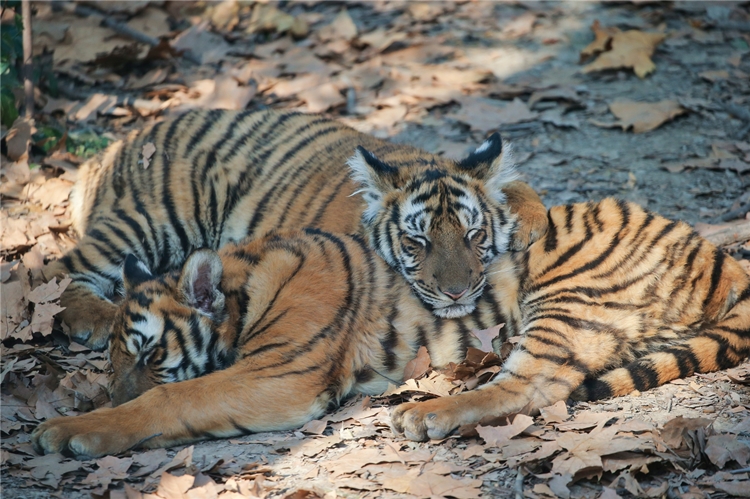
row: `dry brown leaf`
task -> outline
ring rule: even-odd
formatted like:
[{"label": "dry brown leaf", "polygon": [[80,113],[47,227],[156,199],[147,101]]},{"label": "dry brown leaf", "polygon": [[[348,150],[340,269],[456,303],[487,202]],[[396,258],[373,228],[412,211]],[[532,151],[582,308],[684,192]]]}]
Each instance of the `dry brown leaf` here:
[{"label": "dry brown leaf", "polygon": [[728,461],[736,461],[740,466],[745,467],[750,459],[750,446],[748,443],[741,441],[734,435],[723,434],[721,435],[715,435],[708,438],[706,447],[704,452],[711,462],[719,468],[723,468]]},{"label": "dry brown leaf", "polygon": [[[608,69],[627,68],[633,68],[634,72],[642,79],[655,69],[655,65],[650,58],[656,47],[666,36],[662,33],[650,33],[633,30],[612,33],[610,42],[604,42],[604,46],[611,45],[611,50],[602,52],[595,61],[583,67],[582,71],[586,73]],[[606,31],[602,30],[597,33],[596,47],[591,45],[582,51],[582,56],[595,52],[602,44]]]},{"label": "dry brown leaf", "polygon": [[425,346],[420,346],[417,353],[416,357],[405,364],[403,380],[415,379],[420,377],[428,371],[431,363],[431,359]]},{"label": "dry brown leaf", "polygon": [[343,8],[329,25],[325,26],[319,30],[317,34],[320,39],[324,41],[330,41],[336,39],[342,39],[348,41],[357,37],[358,32],[357,28],[348,12],[346,8]]},{"label": "dry brown leaf", "polygon": [[145,9],[132,18],[127,22],[127,26],[146,35],[156,38],[167,36],[171,31],[168,20],[169,14],[163,9],[158,8],[154,6],[150,6]]},{"label": "dry brown leaf", "polygon": [[[651,103],[647,102],[640,102],[623,99],[619,99],[609,105],[610,110],[620,121],[609,124],[606,126],[619,126],[624,130],[633,128],[634,133],[642,133],[650,131],[658,127],[664,123],[684,113],[685,109],[680,106],[676,101],[666,100]],[[595,122],[595,124],[602,126],[603,124]]]},{"label": "dry brown leaf", "polygon": [[534,12],[527,12],[511,20],[508,24],[503,27],[502,32],[503,34],[513,38],[518,38],[530,34],[537,19],[538,14]]},{"label": "dry brown leaf", "polygon": [[555,423],[560,423],[567,420],[570,417],[568,413],[567,407],[564,401],[559,401],[551,406],[540,409],[541,416],[544,420],[546,424]]},{"label": "dry brown leaf", "polygon": [[43,184],[27,184],[25,192],[29,198],[40,203],[45,210],[51,206],[59,205],[68,199],[73,185],[72,183],[58,177],[47,179]]},{"label": "dry brown leaf", "polygon": [[201,62],[201,64],[207,64],[221,61],[231,49],[231,46],[226,42],[222,36],[212,33],[209,29],[209,21],[204,21],[182,32],[171,42],[171,46],[178,51],[191,51]]},{"label": "dry brown leaf", "polygon": [[458,479],[426,471],[421,472],[417,467],[405,473],[397,472],[385,474],[382,483],[383,487],[404,494],[409,494],[418,498],[451,497],[458,499],[475,499],[480,493],[481,480],[468,478]]},{"label": "dry brown leaf", "polygon": [[299,17],[295,17],[280,10],[273,4],[269,3],[257,3],[254,7],[246,32],[248,33],[265,32],[272,32],[283,33],[289,31],[296,38],[304,38],[309,32],[309,27],[306,21]]},{"label": "dry brown leaf", "polygon": [[591,27],[596,39],[583,49],[580,54],[582,62],[591,57],[611,48],[611,44],[610,43],[613,36],[621,32],[619,28],[615,27],[602,27],[599,20],[595,20]]},{"label": "dry brown leaf", "polygon": [[180,476],[176,476],[166,472],[161,476],[161,480],[156,494],[166,499],[182,499],[185,497],[185,493],[191,488],[195,480],[193,476],[187,474]]},{"label": "dry brown leaf", "polygon": [[218,31],[232,31],[236,27],[239,22],[239,18],[240,4],[235,0],[225,0],[214,4],[213,8],[211,11],[211,23]]},{"label": "dry brown leaf", "polygon": [[215,78],[196,81],[190,88],[189,92],[178,92],[174,94],[182,103],[177,107],[178,111],[196,108],[241,110],[245,108],[256,94],[257,90],[255,85],[242,85],[233,77],[226,75],[221,75]]},{"label": "dry brown leaf", "polygon": [[714,70],[710,71],[703,71],[697,75],[706,80],[711,82],[715,82],[719,80],[725,80],[729,78],[729,72],[726,70]]},{"label": "dry brown leaf", "polygon": [[333,83],[325,83],[321,85],[299,92],[298,97],[307,103],[307,110],[312,113],[320,113],[326,111],[331,108],[344,104],[346,100]]},{"label": "dry brown leaf", "polygon": [[72,281],[68,276],[61,280],[59,284],[57,282],[57,277],[53,277],[52,280],[45,284],[43,284],[37,287],[30,292],[27,297],[30,302],[37,304],[46,302],[50,302],[59,298],[63,292]]},{"label": "dry brown leaf", "polygon": [[480,437],[485,441],[486,445],[494,447],[501,447],[508,444],[511,438],[517,436],[533,424],[533,418],[522,414],[517,414],[514,418],[511,424],[503,426],[485,426],[477,425],[476,430]]},{"label": "dry brown leaf", "polygon": [[301,432],[315,435],[319,435],[323,433],[327,426],[327,420],[311,420],[301,427],[300,430]]},{"label": "dry brown leaf", "polygon": [[480,330],[472,329],[470,333],[479,340],[481,344],[480,349],[485,352],[493,352],[493,348],[492,344],[493,340],[499,336],[500,330],[504,327],[504,323],[490,327],[486,329]]},{"label": "dry brown leaf", "polygon": [[539,115],[531,111],[525,103],[517,98],[505,106],[501,106],[498,101],[480,97],[467,96],[457,99],[461,103],[461,108],[446,115],[446,116],[468,124],[473,129],[485,133],[496,129],[502,125],[518,123],[535,120]]},{"label": "dry brown leaf", "polygon": [[148,142],[143,145],[141,153],[142,157],[142,162],[144,170],[149,168],[151,158],[156,151],[156,147],[153,142]]},{"label": "dry brown leaf", "polygon": [[408,37],[407,33],[397,30],[386,31],[384,28],[380,27],[364,35],[358,37],[359,42],[370,46],[378,52],[382,52],[383,51],[395,43],[404,40]]}]

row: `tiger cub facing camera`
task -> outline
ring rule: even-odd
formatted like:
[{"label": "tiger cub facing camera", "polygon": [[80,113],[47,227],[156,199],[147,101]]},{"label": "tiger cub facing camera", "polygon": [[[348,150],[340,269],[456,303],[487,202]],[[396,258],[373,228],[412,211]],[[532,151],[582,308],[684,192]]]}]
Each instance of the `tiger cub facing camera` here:
[{"label": "tiger cub facing camera", "polygon": [[60,417],[39,425],[31,439],[39,452],[63,452],[79,457],[118,453],[136,446],[157,447],[253,432],[297,428],[354,393],[382,393],[390,379],[401,379],[405,363],[425,344],[436,368],[462,359],[468,346],[476,343],[469,330],[505,323],[501,336],[522,336],[495,379],[475,391],[399,406],[391,413],[393,430],[415,440],[445,437],[458,426],[529,407],[539,408],[567,398],[599,399],[647,389],[696,372],[708,372],[735,366],[750,353],[750,278],[739,264],[680,222],[672,222],[630,203],[608,199],[601,202],[554,207],[549,212],[549,231],[524,252],[504,253],[486,269],[488,282],[471,315],[450,319],[434,316],[399,273],[376,256],[359,236],[338,236],[315,229],[270,235],[262,239],[193,253],[181,270],[156,278],[132,255],[124,263],[126,296],[117,313],[110,353],[115,372],[111,389],[117,406],[74,417]]}]

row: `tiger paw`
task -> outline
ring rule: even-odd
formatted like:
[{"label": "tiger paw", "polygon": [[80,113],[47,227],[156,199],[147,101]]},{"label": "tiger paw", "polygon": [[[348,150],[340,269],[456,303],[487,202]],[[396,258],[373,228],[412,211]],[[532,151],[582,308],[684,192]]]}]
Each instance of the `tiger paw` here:
[{"label": "tiger paw", "polygon": [[391,427],[394,432],[414,441],[425,441],[429,439],[441,439],[448,436],[461,424],[460,417],[456,410],[456,404],[447,405],[445,400],[453,400],[455,397],[445,397],[427,401],[414,403],[404,403],[395,408],[391,414]]},{"label": "tiger paw", "polygon": [[546,208],[542,205],[533,204],[519,209],[517,213],[519,220],[519,224],[517,229],[511,238],[510,245],[510,249],[514,251],[522,251],[541,238],[547,232],[549,221]]},{"label": "tiger paw", "polygon": [[128,436],[117,431],[103,428],[97,424],[100,418],[95,414],[87,414],[81,416],[56,418],[40,424],[34,431],[32,435],[32,443],[35,450],[38,454],[61,453],[68,457],[83,460],[126,451],[135,445]]},{"label": "tiger paw", "polygon": [[106,349],[117,309],[116,305],[101,299],[94,299],[86,302],[85,308],[76,307],[74,303],[68,304],[63,298],[61,305],[66,307],[58,317],[69,327],[71,340],[97,351],[102,351]]}]

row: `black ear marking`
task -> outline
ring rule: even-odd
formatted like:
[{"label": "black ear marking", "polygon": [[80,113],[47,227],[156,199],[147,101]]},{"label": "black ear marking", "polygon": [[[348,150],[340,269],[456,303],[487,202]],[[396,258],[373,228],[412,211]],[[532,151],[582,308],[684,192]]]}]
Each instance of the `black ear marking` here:
[{"label": "black ear marking", "polygon": [[501,137],[499,133],[495,132],[482,143],[477,149],[462,160],[457,163],[459,167],[466,170],[470,170],[475,168],[480,165],[486,166],[494,161],[502,152],[503,146]]},{"label": "black ear marking", "polygon": [[382,161],[371,152],[361,146],[357,146],[356,151],[359,152],[367,164],[379,175],[394,175],[398,173],[398,169],[397,168]]},{"label": "black ear marking", "polygon": [[136,286],[153,278],[153,276],[148,269],[145,264],[140,261],[134,254],[128,254],[126,257],[123,268],[123,281],[129,286]]}]

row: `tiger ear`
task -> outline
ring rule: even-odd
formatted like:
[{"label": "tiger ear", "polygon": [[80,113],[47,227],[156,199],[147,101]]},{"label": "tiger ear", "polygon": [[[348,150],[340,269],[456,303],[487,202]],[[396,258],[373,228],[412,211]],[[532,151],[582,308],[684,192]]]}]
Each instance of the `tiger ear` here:
[{"label": "tiger ear", "polygon": [[133,254],[128,254],[123,265],[123,281],[126,288],[132,288],[153,278],[153,276],[147,266],[142,262]]},{"label": "tiger ear", "polygon": [[368,205],[363,216],[367,220],[371,220],[382,207],[382,199],[384,194],[394,188],[399,169],[379,159],[371,152],[361,146],[357,146],[354,156],[350,157],[347,164],[351,170],[352,179],[361,187],[354,194],[362,194]]},{"label": "tiger ear", "polygon": [[224,310],[225,298],[219,287],[222,278],[223,266],[220,257],[215,251],[206,249],[194,252],[185,263],[178,283],[178,287],[184,303],[199,310],[206,315],[215,316]]},{"label": "tiger ear", "polygon": [[493,194],[498,201],[505,202],[505,197],[501,190],[505,185],[517,179],[518,175],[512,159],[512,149],[509,143],[504,144],[499,133],[493,133],[474,151],[465,158],[457,163],[458,167],[479,180],[483,181],[489,192]]}]

